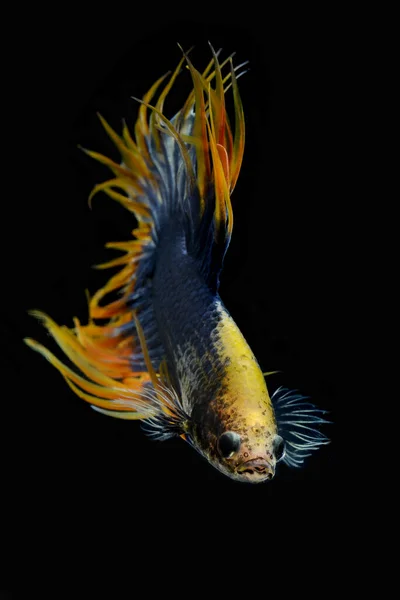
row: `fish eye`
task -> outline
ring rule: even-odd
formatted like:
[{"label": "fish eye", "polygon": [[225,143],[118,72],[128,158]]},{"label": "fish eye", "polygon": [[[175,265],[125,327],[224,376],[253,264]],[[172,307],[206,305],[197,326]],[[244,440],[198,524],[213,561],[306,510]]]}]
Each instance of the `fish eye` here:
[{"label": "fish eye", "polygon": [[235,432],[229,431],[224,433],[219,437],[218,444],[218,448],[221,455],[225,458],[229,458],[240,449],[241,444],[241,440],[240,436]]},{"label": "fish eye", "polygon": [[281,461],[283,458],[285,454],[285,442],[281,436],[277,435],[274,440],[273,443],[273,448],[275,457],[277,462]]}]

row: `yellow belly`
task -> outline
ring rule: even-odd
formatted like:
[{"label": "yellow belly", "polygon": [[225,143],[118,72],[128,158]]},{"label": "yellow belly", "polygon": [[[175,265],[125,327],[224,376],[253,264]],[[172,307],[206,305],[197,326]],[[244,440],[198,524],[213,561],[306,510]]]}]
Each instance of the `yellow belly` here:
[{"label": "yellow belly", "polygon": [[273,409],[263,374],[254,355],[235,322],[222,306],[219,306],[220,321],[217,327],[218,339],[218,353],[223,361],[228,360],[225,368],[224,389],[219,399],[225,406],[225,410],[236,415],[240,420],[245,419],[248,427],[256,426],[266,427],[272,433],[276,433],[276,423]]}]

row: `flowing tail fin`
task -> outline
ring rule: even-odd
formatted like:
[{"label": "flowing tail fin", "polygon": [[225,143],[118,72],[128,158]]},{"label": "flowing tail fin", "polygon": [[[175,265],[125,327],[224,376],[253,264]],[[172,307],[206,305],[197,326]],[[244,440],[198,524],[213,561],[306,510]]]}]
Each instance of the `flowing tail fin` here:
[{"label": "flowing tail fin", "polygon": [[[211,289],[217,292],[223,259],[231,237],[233,219],[230,195],[236,184],[242,161],[244,146],[244,116],[237,83],[243,65],[233,66],[232,55],[222,62],[212,48],[213,57],[203,74],[196,70],[185,52],[172,76],[165,75],[156,81],[140,102],[138,118],[132,136],[125,123],[120,137],[100,116],[101,123],[122,156],[120,164],[96,152],[84,150],[92,157],[107,166],[114,173],[112,178],[95,186],[88,201],[101,191],[121,204],[134,215],[137,225],[129,241],[108,243],[107,247],[122,251],[124,255],[99,266],[103,268],[120,266],[121,270],[89,299],[89,321],[83,326],[75,317],[73,329],[58,325],[41,311],[31,311],[43,324],[72,364],[71,369],[45,347],[29,338],[24,341],[58,369],[74,392],[101,412],[125,419],[151,419],[162,411],[171,417],[171,406],[177,406],[168,396],[157,392],[157,381],[166,388],[166,378],[162,372],[163,349],[159,340],[149,295],[148,281],[153,271],[157,245],[160,234],[177,214],[184,221],[189,253],[197,258],[204,277]],[[193,87],[182,109],[170,120],[164,115],[164,102],[185,63],[190,72]],[[233,92],[235,125],[232,131],[225,105],[225,94],[230,87]],[[118,292],[118,299],[107,302],[107,296]],[[158,100],[152,102],[158,92]]]}]

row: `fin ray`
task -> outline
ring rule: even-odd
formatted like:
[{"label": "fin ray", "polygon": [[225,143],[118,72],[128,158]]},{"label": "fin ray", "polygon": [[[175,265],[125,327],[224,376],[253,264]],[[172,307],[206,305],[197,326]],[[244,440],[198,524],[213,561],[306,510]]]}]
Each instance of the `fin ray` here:
[{"label": "fin ray", "polygon": [[271,398],[274,407],[278,428],[278,433],[282,436],[286,443],[286,452],[283,460],[288,466],[295,467],[301,467],[306,457],[310,456],[312,451],[319,449],[321,446],[330,443],[330,440],[318,429],[314,426],[327,424],[330,422],[319,415],[328,412],[319,409],[307,401],[307,397],[301,396],[297,391],[293,391],[280,387],[274,393]]},{"label": "fin ray", "polygon": [[[89,204],[95,195],[102,192],[131,212],[137,222],[132,239],[125,242],[111,242],[106,246],[124,253],[96,267],[101,269],[119,267],[119,271],[88,299],[88,322],[84,326],[75,318],[73,328],[61,327],[45,314],[35,310],[32,314],[40,320],[74,368],[70,368],[42,345],[28,338],[27,345],[40,353],[61,373],[73,391],[97,410],[106,414],[118,410],[118,418],[145,419],[152,414],[149,426],[161,436],[166,435],[165,431],[176,431],[187,417],[181,403],[169,380],[166,365],[160,367],[165,353],[158,335],[151,303],[149,282],[154,270],[160,233],[180,213],[187,228],[188,250],[198,262],[209,287],[217,291],[223,258],[230,240],[232,228],[232,209],[230,195],[235,185],[243,153],[244,139],[244,119],[231,56],[220,63],[219,54],[212,49],[212,59],[202,73],[195,68],[184,51],[175,70],[166,82],[168,73],[159,78],[139,102],[138,116],[132,135],[124,122],[120,136],[99,113],[100,122],[121,156],[121,164],[93,150],[83,150],[91,157],[109,168],[113,178],[95,185],[89,197]],[[164,113],[164,103],[185,63],[192,79],[192,88],[180,111],[170,120]],[[225,105],[225,92],[232,85],[235,113],[235,133],[231,128]]]}]

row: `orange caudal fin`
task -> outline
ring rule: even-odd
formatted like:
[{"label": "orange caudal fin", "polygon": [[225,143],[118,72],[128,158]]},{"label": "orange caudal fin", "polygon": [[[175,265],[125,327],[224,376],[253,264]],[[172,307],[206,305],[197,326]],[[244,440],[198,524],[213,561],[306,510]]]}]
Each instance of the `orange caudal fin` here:
[{"label": "orange caudal fin", "polygon": [[[120,133],[113,130],[100,115],[100,122],[121,156],[119,163],[93,150],[84,150],[87,154],[110,169],[112,177],[94,187],[89,199],[91,203],[97,194],[104,193],[127,209],[136,223],[131,240],[111,242],[106,246],[121,254],[97,268],[119,267],[119,271],[88,299],[88,321],[86,325],[74,318],[72,327],[60,326],[42,311],[32,311],[32,315],[38,318],[64,354],[64,361],[38,342],[28,338],[25,343],[41,354],[58,370],[75,393],[98,410],[125,419],[154,419],[158,413],[174,420],[174,414],[168,414],[168,405],[174,394],[165,392],[166,384],[160,373],[165,352],[159,337],[151,296],[151,279],[157,258],[157,246],[161,233],[175,223],[178,215],[186,230],[189,251],[196,260],[210,288],[217,292],[219,274],[232,231],[233,216],[230,196],[238,178],[244,150],[244,117],[237,84],[243,65],[233,66],[232,55],[220,62],[219,53],[211,49],[211,60],[203,72],[197,71],[185,51],[175,71],[159,78],[140,101],[138,116],[133,132],[124,124]],[[165,115],[164,104],[181,72],[190,73],[191,90],[180,111],[170,119]],[[234,127],[230,124],[224,96],[230,89],[233,95]],[[158,390],[157,382],[163,380],[163,389]]]}]

